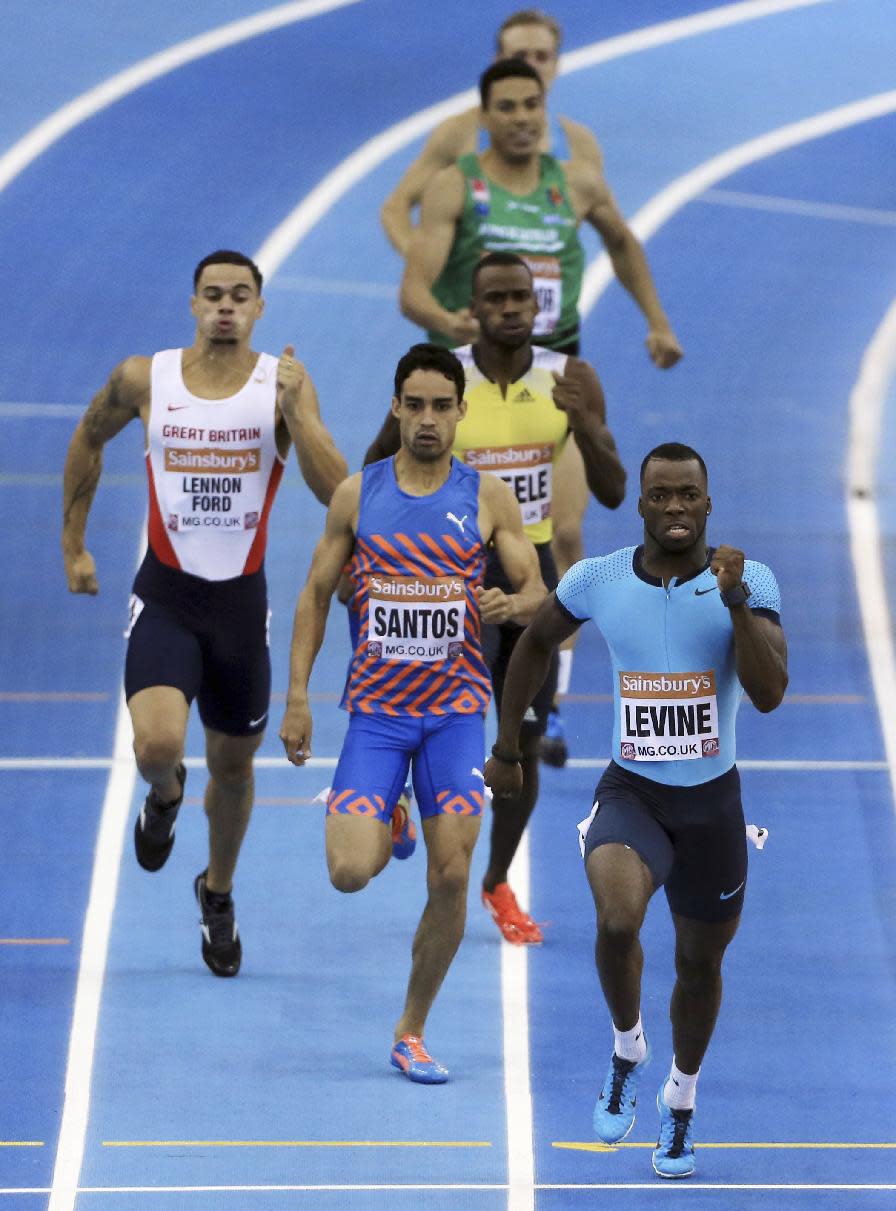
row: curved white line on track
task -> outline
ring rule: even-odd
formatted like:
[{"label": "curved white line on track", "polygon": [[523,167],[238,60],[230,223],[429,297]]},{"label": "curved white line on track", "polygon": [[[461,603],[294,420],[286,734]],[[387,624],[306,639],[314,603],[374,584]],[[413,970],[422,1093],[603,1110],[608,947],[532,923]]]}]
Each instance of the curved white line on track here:
[{"label": "curved white line on track", "polygon": [[[268,280],[292,253],[297,245],[341,197],[395,153],[431,130],[443,119],[478,104],[477,89],[468,89],[414,114],[367,141],[323,178],[270,235],[254,258]],[[730,26],[800,8],[817,6],[832,0],[746,0],[685,18],[673,20],[598,42],[561,56],[558,74],[564,75],[645,50]]]},{"label": "curved white line on track", "polygon": [[[789,148],[874,118],[884,116],[896,110],[896,89],[838,107],[768,132],[716,156],[674,181],[651,199],[630,221],[630,226],[640,240],[645,241],[689,202],[705,190],[742,168]],[[588,314],[613,278],[611,263],[606,253],[602,253],[588,266],[580,297],[580,311],[583,316]]]},{"label": "curved white line on track", "polygon": [[875,496],[877,486],[876,463],[879,451],[884,407],[896,373],[896,304],[894,300],[877,330],[862,359],[859,376],[849,398],[849,442],[847,456],[847,508],[851,550],[870,674],[878,710],[893,795],[896,802],[896,655],[886,582],[878,512]]},{"label": "curved white line on track", "polygon": [[0,157],[0,192],[39,156],[72,129],[133,91],[189,62],[283,26],[295,23],[359,1],[355,0],[293,0],[176,44],[131,66],[77,97],[42,121]]}]

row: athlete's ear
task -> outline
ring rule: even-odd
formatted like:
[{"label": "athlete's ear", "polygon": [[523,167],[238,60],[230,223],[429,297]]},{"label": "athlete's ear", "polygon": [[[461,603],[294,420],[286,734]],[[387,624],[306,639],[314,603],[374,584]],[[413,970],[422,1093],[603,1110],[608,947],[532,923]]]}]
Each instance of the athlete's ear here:
[{"label": "athlete's ear", "polygon": [[708,516],[712,510],[712,505],[711,498],[707,496],[707,505],[706,512]]},{"label": "athlete's ear", "polygon": [[462,397],[459,401],[458,407],[460,419],[461,419],[465,416],[467,409],[467,403],[466,399]]},{"label": "athlete's ear", "polygon": [[397,418],[400,414],[400,400],[395,396],[393,396],[391,402],[391,414]]},{"label": "athlete's ear", "polygon": [[637,504],[637,510],[639,515],[643,518],[644,514],[643,513],[642,498],[639,496]]}]

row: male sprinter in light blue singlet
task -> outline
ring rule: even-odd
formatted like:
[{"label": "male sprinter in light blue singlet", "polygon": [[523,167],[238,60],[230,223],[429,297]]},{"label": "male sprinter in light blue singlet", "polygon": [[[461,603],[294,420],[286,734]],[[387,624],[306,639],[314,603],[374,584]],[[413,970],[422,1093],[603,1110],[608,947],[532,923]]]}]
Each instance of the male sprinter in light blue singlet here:
[{"label": "male sprinter in light blue singlet", "polygon": [[735,715],[744,690],[758,710],[768,713],[780,704],[787,684],[786,644],[779,617],[780,593],[772,571],[731,546],[707,547],[705,529],[711,508],[704,461],[691,447],[668,442],[651,450],[642,463],[639,511],[644,523],[643,545],[578,562],[563,577],[518,642],[506,674],[498,737],[484,775],[496,796],[514,794],[519,783],[518,740],[522,716],[546,674],[553,649],[589,618],[597,623],[610,649],[614,680],[613,759],[598,783],[591,816],[579,826],[586,872],[598,912],[597,968],[614,1027],[615,1048],[594,1113],[595,1132],[607,1144],[619,1143],[633,1126],[637,1086],[649,1056],[640,1016],[642,954],[639,935],[650,897],[664,885],[676,931],[676,982],[670,1003],[674,1053],[670,1075],[659,1090],[660,1132],[652,1163],[657,1175],[670,1178],[690,1176],[695,1167],[692,1126],[697,1078],[721,1004],[723,955],[738,926],[747,874],[745,827],[735,757]]},{"label": "male sprinter in light blue singlet", "polygon": [[[481,820],[484,797],[485,716],[492,689],[481,646],[482,623],[528,622],[546,595],[535,549],[524,533],[519,506],[511,489],[499,477],[482,473],[451,456],[456,427],[466,410],[464,366],[449,350],[420,343],[397,363],[392,410],[400,427],[401,445],[395,456],[372,463],[337,487],[296,611],[287,706],[280,732],[289,760],[300,767],[311,755],[312,722],[307,683],[322,640],[331,597],[348,558],[360,628],[342,702],[351,719],[327,802],[326,847],[331,882],[340,892],[358,892],[395,857],[408,857],[412,843],[406,809],[396,822],[396,803],[411,768],[427,852],[427,902],[416,933],[404,1009],[396,1026],[390,1062],[413,1082],[443,1084],[449,1073],[428,1052],[422,1039],[427,1015],[463,937],[470,863]],[[483,586],[486,551],[492,547],[508,579],[507,589]]]}]

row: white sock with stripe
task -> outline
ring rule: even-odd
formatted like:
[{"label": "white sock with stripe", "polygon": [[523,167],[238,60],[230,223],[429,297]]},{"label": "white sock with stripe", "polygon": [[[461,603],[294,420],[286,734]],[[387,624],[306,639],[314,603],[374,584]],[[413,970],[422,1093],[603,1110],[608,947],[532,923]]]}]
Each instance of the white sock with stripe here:
[{"label": "white sock with stripe", "polygon": [[672,1109],[678,1109],[691,1110],[695,1108],[696,1088],[699,1072],[692,1075],[683,1073],[678,1069],[673,1059],[670,1074],[664,1087],[663,1097],[667,1105]]},{"label": "white sock with stripe", "polygon": [[620,1058],[639,1063],[645,1058],[647,1051],[646,1041],[644,1037],[640,1014],[637,1021],[630,1030],[622,1031],[613,1026],[615,1043],[615,1052]]}]

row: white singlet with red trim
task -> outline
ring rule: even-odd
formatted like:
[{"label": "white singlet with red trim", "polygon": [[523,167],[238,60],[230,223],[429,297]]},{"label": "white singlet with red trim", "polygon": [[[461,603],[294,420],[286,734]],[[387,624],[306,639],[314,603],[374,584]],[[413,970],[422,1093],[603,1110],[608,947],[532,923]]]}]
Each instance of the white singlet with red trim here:
[{"label": "white singlet with red trim", "polygon": [[246,384],[232,397],[210,400],[193,395],[183,383],[181,348],[157,352],[152,358],[150,410],[146,459],[149,485],[148,542],[154,554],[165,564],[213,582],[257,572],[264,558],[268,517],[285,464],[276,448],[275,425],[277,358],[262,352]]}]

